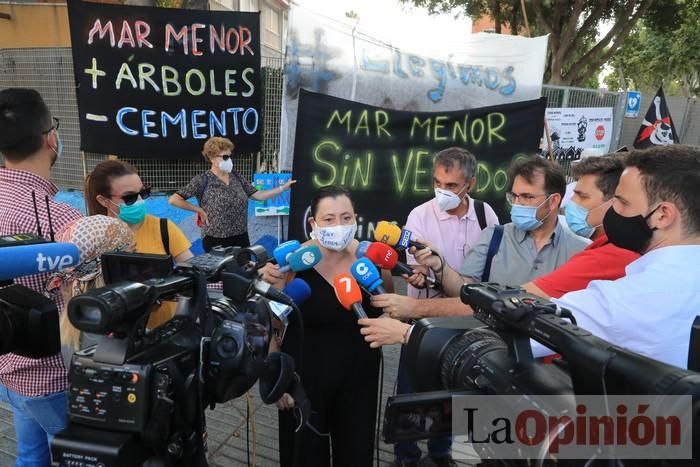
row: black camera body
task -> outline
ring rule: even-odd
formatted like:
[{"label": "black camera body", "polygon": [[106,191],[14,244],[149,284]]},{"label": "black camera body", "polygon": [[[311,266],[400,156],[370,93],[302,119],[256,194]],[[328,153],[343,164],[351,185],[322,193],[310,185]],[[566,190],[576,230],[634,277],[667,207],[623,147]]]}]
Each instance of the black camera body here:
[{"label": "black camera body", "polygon": [[60,350],[59,319],[58,311],[54,302],[40,294],[22,285],[14,284],[0,288],[0,355],[10,352],[30,358],[41,358],[57,354]]},{"label": "black camera body", "polygon": [[[258,268],[266,262],[263,248],[253,247],[248,249],[219,249],[179,265],[169,275],[133,282],[112,274],[117,282],[74,298],[69,304],[68,311],[70,321],[82,331],[101,334],[98,344],[74,353],[69,374],[69,426],[52,441],[53,458],[61,466],[85,465],[119,466],[130,465],[207,466],[205,408],[241,396],[260,378],[273,379],[266,384],[286,388],[292,381],[276,381],[278,375],[265,372],[272,330],[268,300],[253,293]],[[148,316],[160,299],[178,297],[177,312],[171,320],[152,330],[145,329]],[[247,291],[246,296],[210,298],[206,284],[224,280],[224,287]],[[129,256],[121,253],[117,262],[112,258],[102,264],[117,264],[119,272],[135,269],[119,262],[130,261]]]},{"label": "black camera body", "polygon": [[[696,436],[700,419],[700,374],[680,369],[634,353],[598,338],[575,324],[575,320],[569,311],[519,288],[490,283],[474,283],[463,286],[460,299],[474,310],[474,316],[424,319],[416,323],[405,351],[409,365],[409,377],[417,394],[398,395],[388,400],[384,428],[384,438],[388,443],[408,439],[422,439],[449,434],[452,417],[450,402],[453,395],[475,395],[515,396],[548,413],[562,413],[560,409],[549,409],[539,396],[563,396],[570,413],[574,413],[577,396],[602,395],[684,395],[691,396],[694,443],[700,446],[700,437]],[[547,346],[562,357],[551,363],[545,363],[533,357],[531,339]],[[528,465],[529,460],[500,462],[489,449],[482,446],[481,459],[492,459],[488,465]],[[422,428],[420,421],[435,413],[440,415],[431,426],[430,432]],[[583,461],[569,465],[585,465]]]}]

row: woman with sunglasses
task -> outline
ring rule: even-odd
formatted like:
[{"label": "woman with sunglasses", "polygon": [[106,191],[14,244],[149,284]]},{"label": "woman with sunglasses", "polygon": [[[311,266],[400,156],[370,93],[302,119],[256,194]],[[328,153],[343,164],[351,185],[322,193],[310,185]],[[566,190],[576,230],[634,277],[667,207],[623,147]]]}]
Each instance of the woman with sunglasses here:
[{"label": "woman with sunglasses", "polygon": [[[202,243],[206,252],[216,245],[246,247],[250,245],[247,224],[247,213],[248,199],[263,201],[280,194],[289,188],[296,180],[291,180],[276,188],[260,191],[233,169],[232,152],[235,146],[228,138],[212,137],[205,142],[202,155],[211,166],[209,170],[192,178],[188,185],[174,194],[169,199],[170,204],[198,214],[198,224],[202,229]],[[192,204],[186,200],[193,197],[197,198],[198,206]]]},{"label": "woman with sunglasses", "polygon": [[[97,165],[85,181],[85,199],[89,215],[100,214],[118,218],[128,224],[134,235],[137,253],[158,254],[164,255],[169,252],[176,262],[183,262],[193,256],[190,250],[191,243],[180,229],[172,222],[168,220],[163,223],[157,217],[147,214],[144,200],[150,196],[151,190],[148,185],[143,184],[136,170],[131,164],[118,160],[108,160]],[[170,319],[174,315],[176,302],[164,302],[159,310],[152,313],[148,326],[155,327]],[[163,232],[165,225],[168,229]]]}]

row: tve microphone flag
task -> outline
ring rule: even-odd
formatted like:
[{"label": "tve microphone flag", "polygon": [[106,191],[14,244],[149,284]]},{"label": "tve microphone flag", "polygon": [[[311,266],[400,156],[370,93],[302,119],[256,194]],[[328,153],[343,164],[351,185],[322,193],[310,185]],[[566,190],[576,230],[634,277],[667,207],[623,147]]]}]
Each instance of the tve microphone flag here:
[{"label": "tve microphone flag", "polygon": [[671,118],[662,87],[660,87],[655,96],[645,116],[641,126],[633,144],[636,149],[643,149],[660,145],[679,144],[678,134]]},{"label": "tve microphone flag", "polygon": [[0,281],[12,280],[18,277],[56,271],[77,265],[80,260],[80,253],[76,245],[69,243],[44,243],[40,244],[24,245],[13,247],[7,247],[0,249]]}]

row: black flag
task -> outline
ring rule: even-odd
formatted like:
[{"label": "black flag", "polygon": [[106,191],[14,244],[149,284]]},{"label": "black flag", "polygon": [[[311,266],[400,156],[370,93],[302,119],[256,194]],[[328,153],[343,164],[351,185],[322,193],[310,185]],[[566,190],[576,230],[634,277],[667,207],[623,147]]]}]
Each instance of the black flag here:
[{"label": "black flag", "polygon": [[673,124],[663,91],[661,86],[655,96],[647,112],[634,142],[634,147],[638,149],[642,149],[658,145],[662,145],[675,144],[679,143],[678,135]]}]

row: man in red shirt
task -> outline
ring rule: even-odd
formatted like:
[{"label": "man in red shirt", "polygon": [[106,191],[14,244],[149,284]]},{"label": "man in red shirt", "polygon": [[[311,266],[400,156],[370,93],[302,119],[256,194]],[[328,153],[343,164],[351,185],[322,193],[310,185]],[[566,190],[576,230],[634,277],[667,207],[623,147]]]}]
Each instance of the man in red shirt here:
[{"label": "man in red shirt", "polygon": [[594,240],[587,248],[575,255],[566,263],[552,272],[523,285],[528,292],[546,298],[558,298],[569,292],[585,289],[591,280],[615,280],[624,276],[626,266],[639,257],[637,253],[617,247],[609,243],[603,227],[603,219],[610,206],[623,169],[624,156],[618,155],[603,156],[587,158],[574,166],[572,172],[577,181],[572,198],[565,208],[565,214],[568,225],[575,233]]},{"label": "man in red shirt", "polygon": [[[81,216],[80,212],[65,204],[58,203],[53,199],[59,188],[49,180],[51,168],[61,155],[62,147],[58,132],[59,120],[52,117],[40,94],[32,89],[11,88],[0,91],[0,152],[4,158],[5,166],[0,168],[0,235],[41,232],[48,240],[51,231],[59,232],[69,223]],[[34,359],[9,353],[0,356],[0,399],[12,406],[18,453],[15,466],[48,466],[51,462],[49,444],[51,437],[65,427],[67,412],[67,373],[60,353],[50,357]],[[15,282],[43,293],[48,273],[18,278]],[[56,297],[57,306],[61,309],[61,299]]]}]

